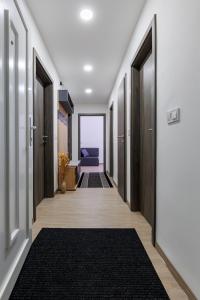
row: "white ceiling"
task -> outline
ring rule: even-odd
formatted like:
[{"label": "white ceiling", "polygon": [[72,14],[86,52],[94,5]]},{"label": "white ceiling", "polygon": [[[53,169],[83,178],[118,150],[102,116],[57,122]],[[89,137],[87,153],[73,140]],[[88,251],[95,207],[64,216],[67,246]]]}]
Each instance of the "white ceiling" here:
[{"label": "white ceiling", "polygon": [[[141,11],[146,0],[26,0],[47,47],[65,87],[70,91],[72,99],[75,103],[107,103],[110,94],[121,63]],[[79,19],[80,10],[84,8],[91,8],[94,12],[94,19],[89,23],[85,23]],[[92,64],[94,68],[93,72],[88,74],[83,71],[83,66],[88,63]],[[84,92],[86,88],[93,88],[93,94],[87,96]]]}]

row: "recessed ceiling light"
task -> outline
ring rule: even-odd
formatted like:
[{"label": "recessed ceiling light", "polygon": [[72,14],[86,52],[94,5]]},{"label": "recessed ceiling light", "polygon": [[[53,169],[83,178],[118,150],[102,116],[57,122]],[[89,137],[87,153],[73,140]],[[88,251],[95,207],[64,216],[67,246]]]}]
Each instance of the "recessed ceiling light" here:
[{"label": "recessed ceiling light", "polygon": [[88,94],[92,94],[93,90],[89,88],[85,90],[85,93]]},{"label": "recessed ceiling light", "polygon": [[84,9],[80,12],[80,16],[83,21],[88,22],[93,19],[93,15],[94,15],[92,10],[90,9]]},{"label": "recessed ceiling light", "polygon": [[85,65],[83,69],[84,69],[85,72],[89,72],[93,71],[93,66],[88,64],[89,65]]}]

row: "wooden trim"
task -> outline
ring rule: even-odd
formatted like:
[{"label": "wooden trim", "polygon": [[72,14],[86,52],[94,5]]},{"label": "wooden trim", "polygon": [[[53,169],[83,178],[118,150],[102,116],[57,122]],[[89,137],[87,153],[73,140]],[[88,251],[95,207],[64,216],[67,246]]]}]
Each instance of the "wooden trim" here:
[{"label": "wooden trim", "polygon": [[[54,138],[54,119],[53,88],[53,81],[44,66],[35,48],[33,48],[33,104],[36,97],[36,79],[39,78],[44,86],[44,99],[45,115],[44,119],[45,133],[48,137],[48,143],[45,150],[44,161],[45,168],[44,173],[49,175],[44,177],[44,196],[48,198],[53,198],[54,196]],[[34,196],[34,191],[33,194],[33,216],[34,222],[36,219],[36,202]],[[34,163],[34,149],[33,151],[33,165]],[[33,112],[33,121],[34,119],[34,110]],[[33,175],[33,183],[34,181],[34,173]]]},{"label": "wooden trim", "polygon": [[113,178],[114,172],[113,155],[113,147],[114,149],[113,140],[113,111],[114,113],[113,109],[114,107],[113,102],[109,108],[109,121],[110,125],[109,132],[109,161],[110,159],[109,164],[109,173],[111,178]]},{"label": "wooden trim", "polygon": [[125,156],[124,161],[124,168],[125,180],[124,185],[125,183],[124,190],[124,201],[127,202],[127,74],[125,74],[124,81],[124,152]]},{"label": "wooden trim", "polygon": [[[131,210],[134,211],[138,211],[139,209],[139,177],[136,175],[139,174],[139,165],[140,159],[139,155],[140,139],[140,123],[139,114],[136,113],[139,109],[139,79],[138,72],[137,70],[132,68],[131,73],[131,107],[131,122],[130,129],[131,133],[130,138],[130,145],[131,149],[130,154],[131,155],[130,160],[130,170],[131,174],[130,175],[131,181],[132,183],[134,179],[134,183],[131,186],[131,192],[130,190],[131,198]],[[133,130],[133,128],[138,128],[138,130]],[[135,89],[133,91],[133,89],[134,84],[135,85]],[[132,116],[134,115],[135,117]]]},{"label": "wooden trim", "polygon": [[152,56],[154,68],[154,77],[153,96],[155,108],[154,112],[154,128],[152,136],[153,136],[153,143],[154,147],[153,151],[154,155],[154,177],[153,175],[154,183],[154,209],[153,213],[152,236],[152,242],[155,247],[156,239],[156,186],[157,146],[157,80],[157,52],[156,29],[156,14],[154,17],[149,27],[142,40],[134,58],[132,63],[131,70],[131,110],[130,127],[131,131],[130,138],[130,145],[131,149],[130,154],[131,155],[130,159],[131,163],[130,166],[131,190],[130,192],[131,196],[131,202],[130,206],[132,211],[139,211],[139,168],[140,155],[139,157],[140,149],[140,117],[138,113],[137,113],[140,107],[139,82],[139,71],[142,64],[151,51],[152,52]]},{"label": "wooden trim", "polygon": [[130,210],[131,210],[131,203],[127,200],[126,204],[127,204]]},{"label": "wooden trim", "polygon": [[113,185],[114,186],[117,188],[117,186],[113,178],[112,176],[111,178],[110,172],[108,170],[106,171],[105,172],[109,178],[111,182]]},{"label": "wooden trim", "polygon": [[45,166],[44,173],[49,175],[45,176],[44,177],[45,180],[44,185],[44,194],[45,198],[50,198],[54,197],[54,137],[54,122],[53,113],[54,115],[53,106],[53,85],[51,82],[51,84],[45,87],[44,99],[45,111],[44,123],[45,127],[45,133],[48,137],[48,142],[45,147],[45,151],[44,164]]},{"label": "wooden trim", "polygon": [[78,160],[82,159],[81,158],[80,151],[80,114],[78,114]]},{"label": "wooden trim", "polygon": [[197,300],[196,296],[194,294],[190,288],[184,280],[180,274],[173,265],[165,254],[164,252],[157,242],[156,242],[155,246],[158,252],[165,262],[168,268],[176,280],[177,282],[187,295],[190,300]]},{"label": "wooden trim", "polygon": [[154,84],[153,91],[155,99],[155,103],[154,120],[154,133],[153,137],[154,153],[155,160],[154,171],[154,188],[155,192],[154,201],[154,218],[153,222],[154,222],[152,229],[152,242],[155,247],[156,239],[156,222],[157,202],[157,19],[155,14],[152,23],[152,52],[154,64]]},{"label": "wooden trim", "polygon": [[35,63],[37,62],[37,66],[39,69],[39,73],[43,73],[44,75],[42,79],[46,84],[46,85],[53,84],[53,80],[45,67],[40,57],[35,48],[33,48],[33,53],[34,65],[33,65],[35,69],[35,71],[37,71],[35,67]]},{"label": "wooden trim", "polygon": [[68,114],[68,151],[70,160],[72,160],[72,141],[73,143],[72,138],[72,114]]},{"label": "wooden trim", "polygon": [[112,177],[112,180],[114,184],[114,185],[118,190],[118,185]]},{"label": "wooden trim", "polygon": [[103,116],[104,118],[104,172],[106,172],[106,114],[102,113],[82,113],[78,114],[78,157],[79,161],[81,159],[80,154],[80,120],[81,116]]},{"label": "wooden trim", "polygon": [[106,157],[107,153],[106,146],[106,114],[104,114],[103,118],[104,116],[104,173],[106,170]]},{"label": "wooden trim", "polygon": [[[124,154],[123,160],[124,166],[123,174],[124,178],[124,183],[123,196],[121,195],[122,200],[125,202],[127,202],[127,74],[125,73],[121,82],[119,89],[120,90],[123,84],[123,93],[124,97],[123,102],[124,109],[123,113],[124,123],[123,121],[124,133],[124,148],[123,146]],[[120,157],[119,150],[118,153],[118,165],[119,163]],[[118,111],[119,109],[119,97],[118,99]],[[118,183],[119,181],[119,172],[118,170]],[[118,145],[118,149],[119,147],[119,139],[117,143]],[[119,110],[118,112],[118,120],[119,118]],[[119,130],[119,123],[118,125],[118,132]],[[118,134],[119,136],[119,131]],[[118,191],[119,193],[119,190]]]}]

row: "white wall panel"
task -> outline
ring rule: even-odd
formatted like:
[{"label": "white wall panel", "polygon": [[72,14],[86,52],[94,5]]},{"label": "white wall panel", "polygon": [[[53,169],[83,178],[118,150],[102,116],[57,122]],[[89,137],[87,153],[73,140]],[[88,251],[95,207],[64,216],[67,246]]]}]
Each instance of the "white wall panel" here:
[{"label": "white wall panel", "polygon": [[27,77],[27,32],[13,0],[8,0],[4,1],[0,0],[0,37],[1,41],[0,52],[0,118],[0,131],[1,135],[0,150],[1,163],[0,172],[0,299],[7,299],[18,275],[31,243],[31,231],[28,226],[29,220],[28,207],[29,209],[28,186],[28,179],[27,174],[29,150],[27,147],[28,129],[27,124],[27,102],[28,104],[27,91],[28,86]]}]

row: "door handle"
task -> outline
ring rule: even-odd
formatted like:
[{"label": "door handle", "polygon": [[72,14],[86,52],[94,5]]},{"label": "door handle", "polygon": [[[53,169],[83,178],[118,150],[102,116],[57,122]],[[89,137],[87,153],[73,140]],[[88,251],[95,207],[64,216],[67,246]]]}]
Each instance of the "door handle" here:
[{"label": "door handle", "polygon": [[125,136],[123,135],[119,136],[117,137],[119,138],[125,138]]},{"label": "door handle", "polygon": [[30,148],[32,146],[33,138],[33,131],[37,130],[37,127],[36,126],[32,124],[32,116],[29,116],[29,125],[30,131],[29,136],[29,140]]},{"label": "door handle", "polygon": [[44,135],[43,138],[43,144],[47,143],[48,137],[49,136]]}]

